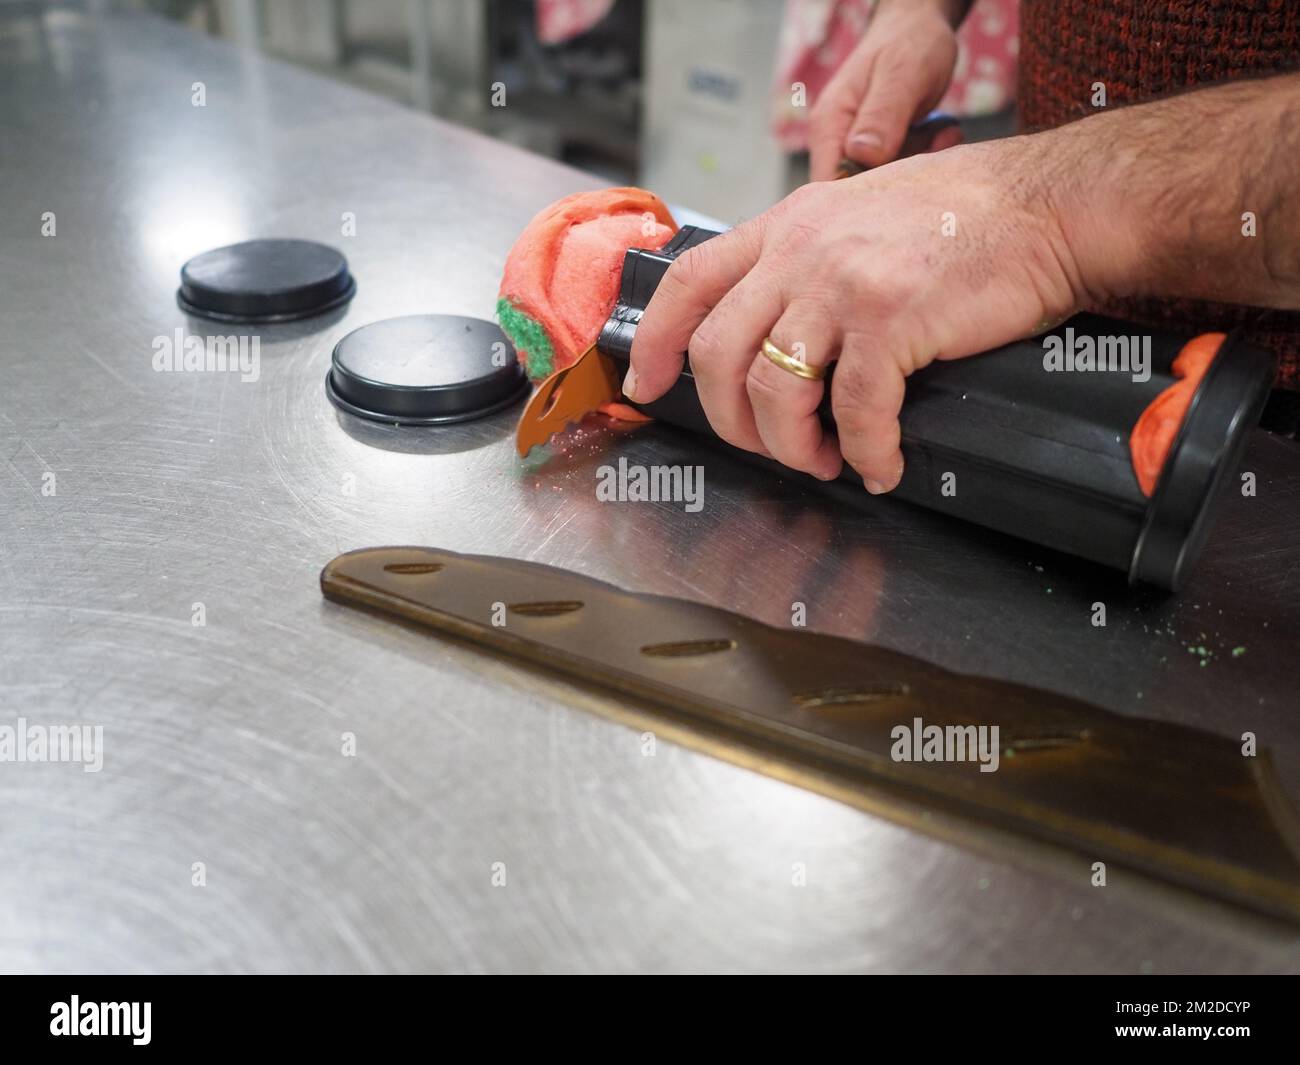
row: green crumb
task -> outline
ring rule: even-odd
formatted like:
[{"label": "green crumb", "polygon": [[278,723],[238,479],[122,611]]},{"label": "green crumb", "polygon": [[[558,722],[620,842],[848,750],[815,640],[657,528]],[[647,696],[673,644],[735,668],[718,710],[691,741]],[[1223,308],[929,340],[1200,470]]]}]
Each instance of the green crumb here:
[{"label": "green crumb", "polygon": [[1053,593],[1053,589],[1049,586],[1046,590],[1046,594],[1050,594],[1049,595]]},{"label": "green crumb", "polygon": [[1231,653],[1232,657],[1237,658],[1245,654],[1247,650],[1245,646],[1239,646],[1232,649]]},{"label": "green crumb", "polygon": [[536,382],[552,374],[554,367],[554,349],[545,328],[536,320],[516,307],[506,297],[500,297],[496,305],[496,317],[502,329],[522,356],[529,377]]}]

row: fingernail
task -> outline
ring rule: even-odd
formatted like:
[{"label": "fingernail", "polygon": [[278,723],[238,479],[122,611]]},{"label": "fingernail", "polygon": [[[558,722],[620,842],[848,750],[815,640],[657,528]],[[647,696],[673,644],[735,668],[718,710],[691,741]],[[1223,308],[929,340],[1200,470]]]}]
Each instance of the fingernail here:
[{"label": "fingernail", "polygon": [[881,484],[875,481],[868,479],[864,481],[864,486],[870,494],[876,495],[883,494],[885,490]]},{"label": "fingernail", "polygon": [[853,135],[850,139],[849,143],[852,147],[868,150],[878,149],[883,147],[883,142],[880,136],[871,132],[861,132]]},{"label": "fingernail", "polygon": [[622,384],[622,391],[626,398],[635,402],[638,383],[637,375],[634,369],[629,367]]}]

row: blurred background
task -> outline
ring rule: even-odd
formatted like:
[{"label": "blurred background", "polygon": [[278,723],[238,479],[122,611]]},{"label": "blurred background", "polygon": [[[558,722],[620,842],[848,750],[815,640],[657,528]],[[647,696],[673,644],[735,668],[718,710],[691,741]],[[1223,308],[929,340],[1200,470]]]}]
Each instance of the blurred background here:
[{"label": "blurred background", "polygon": [[[135,0],[135,5],[167,16],[194,30],[236,42],[601,175],[612,182],[644,185],[664,198],[728,222],[757,214],[806,179],[805,127],[809,106],[869,23],[874,0]],[[1013,130],[1018,0],[976,0],[960,31],[961,52],[952,88],[939,107],[961,118],[967,140],[1003,135]]]}]

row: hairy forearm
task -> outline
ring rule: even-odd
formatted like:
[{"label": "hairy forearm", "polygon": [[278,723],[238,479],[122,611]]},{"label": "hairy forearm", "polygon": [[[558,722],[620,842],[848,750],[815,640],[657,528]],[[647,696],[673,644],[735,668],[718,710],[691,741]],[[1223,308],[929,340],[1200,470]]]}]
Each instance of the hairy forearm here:
[{"label": "hairy forearm", "polygon": [[1300,308],[1300,73],[1201,89],[1148,104],[1104,113],[1034,137],[1049,181],[1048,195],[1060,221],[1081,288],[1089,300],[1132,295],[1197,298],[1275,308]]}]

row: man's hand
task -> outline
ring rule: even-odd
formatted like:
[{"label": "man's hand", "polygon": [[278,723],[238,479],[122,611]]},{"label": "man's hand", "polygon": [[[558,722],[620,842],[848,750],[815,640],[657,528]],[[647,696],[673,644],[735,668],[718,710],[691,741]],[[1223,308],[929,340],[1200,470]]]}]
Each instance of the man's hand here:
[{"label": "man's hand", "polygon": [[[1084,296],[1048,195],[1048,168],[1035,138],[1024,137],[918,156],[851,179],[805,186],[761,216],[688,252],[669,268],[637,329],[625,391],[634,401],[649,402],[664,393],[678,376],[687,348],[702,403],[714,429],[725,441],[825,479],[837,476],[845,459],[860,473],[871,492],[892,490],[902,474],[899,417],[905,377],[933,360],[967,356],[1019,338],[1078,309]],[[826,384],[797,376],[756,353],[767,335],[783,351],[816,367],[838,359],[831,398],[839,439],[825,432],[816,414]]]},{"label": "man's hand", "polygon": [[[880,0],[862,39],[820,94],[810,114],[809,142],[812,181],[834,179],[839,161],[845,156],[866,167],[880,166],[900,156],[909,124],[919,120],[935,107],[948,88],[958,53],[954,27],[967,5],[961,0]],[[946,148],[960,141],[960,132],[955,127],[939,133],[927,147],[931,150]]]},{"label": "man's hand", "polygon": [[[824,478],[837,476],[843,455],[874,492],[892,489],[902,473],[899,415],[906,376],[933,360],[967,356],[1040,331],[1081,308],[1118,296],[1187,297],[1293,310],[1300,309],[1300,203],[1294,174],[1300,155],[1300,73],[1209,88],[1092,117],[1046,132],[913,157],[846,180],[805,186],[756,219],[691,250],[669,268],[638,327],[624,390],[633,401],[650,402],[670,388],[688,351],[703,405],[714,430],[728,442]],[[838,358],[831,399],[840,440],[826,435],[815,413],[826,386],[782,369],[758,352],[767,335],[787,354],[821,367]]]}]

